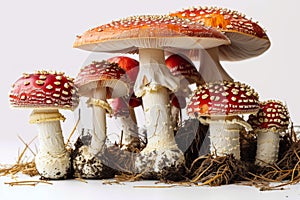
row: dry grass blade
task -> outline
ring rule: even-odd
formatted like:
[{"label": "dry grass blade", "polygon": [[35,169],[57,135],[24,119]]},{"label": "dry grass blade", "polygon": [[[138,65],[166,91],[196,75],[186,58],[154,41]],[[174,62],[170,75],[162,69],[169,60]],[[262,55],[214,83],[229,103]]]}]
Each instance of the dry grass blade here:
[{"label": "dry grass blade", "polygon": [[11,186],[35,186],[40,183],[52,185],[52,183],[47,181],[41,180],[32,180],[28,181],[19,181],[7,182],[3,183]]},{"label": "dry grass blade", "polygon": [[[38,173],[36,169],[34,160],[33,160],[29,162],[23,162],[23,159],[25,154],[29,148],[30,144],[37,138],[35,137],[28,143],[24,142],[24,140],[19,137],[22,142],[24,143],[25,147],[20,154],[17,159],[16,164],[12,165],[13,166],[5,167],[0,169],[0,176],[13,175],[14,175],[20,172],[27,175],[32,176],[38,175]],[[33,152],[31,149],[30,151],[33,153]]]}]

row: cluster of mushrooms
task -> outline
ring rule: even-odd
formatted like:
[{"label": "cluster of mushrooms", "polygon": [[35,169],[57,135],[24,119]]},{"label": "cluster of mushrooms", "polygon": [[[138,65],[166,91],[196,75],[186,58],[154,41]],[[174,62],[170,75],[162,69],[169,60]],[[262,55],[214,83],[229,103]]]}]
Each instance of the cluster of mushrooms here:
[{"label": "cluster of mushrooms", "polygon": [[[155,179],[168,178],[168,172],[176,171],[185,173],[185,153],[178,147],[174,135],[181,125],[180,115],[183,110],[189,117],[198,119],[200,123],[209,126],[210,154],[216,157],[232,154],[236,160],[241,158],[240,138],[241,131],[254,130],[257,135],[257,150],[255,164],[262,166],[276,162],[279,148],[279,135],[285,132],[290,123],[289,114],[285,105],[277,100],[260,101],[257,92],[246,84],[234,80],[222,67],[220,61],[237,61],[261,55],[270,47],[270,42],[264,30],[257,24],[238,12],[227,9],[211,7],[195,7],[163,15],[149,15],[133,16],[102,25],[87,31],[76,38],[73,47],[89,51],[121,54],[105,60],[95,61],[81,68],[76,78],[71,78],[60,72],[40,70],[30,74],[25,74],[14,83],[9,97],[12,107],[31,108],[30,122],[37,125],[39,137],[39,150],[35,160],[37,170],[42,177],[49,179],[61,179],[72,177],[99,179],[113,177],[116,173],[116,169],[109,165],[109,157],[103,155],[108,151],[106,116],[118,118],[122,126],[122,144],[117,151],[131,152],[134,156],[134,163],[129,171],[133,174],[142,174],[145,179]],[[93,129],[90,140],[74,150],[71,156],[64,142],[60,121],[65,119],[58,109],[76,110],[81,98],[85,98],[84,104],[92,110]],[[141,105],[146,123],[142,125],[137,125],[135,108]],[[140,138],[138,129],[143,125],[146,129],[146,140]],[[138,61],[124,54],[130,55],[138,54]],[[199,71],[194,65],[194,61],[200,61]],[[140,149],[136,153],[131,149]]]}]

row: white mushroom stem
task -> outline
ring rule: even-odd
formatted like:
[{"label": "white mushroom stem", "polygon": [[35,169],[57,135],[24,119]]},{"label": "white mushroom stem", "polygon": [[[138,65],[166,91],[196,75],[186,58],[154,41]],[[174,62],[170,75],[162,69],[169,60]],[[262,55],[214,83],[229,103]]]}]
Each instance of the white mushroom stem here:
[{"label": "white mushroom stem", "polygon": [[174,92],[178,89],[180,81],[179,78],[173,76],[169,70],[165,65],[165,60],[164,51],[161,49],[139,49],[139,54],[140,68],[135,85],[135,93],[137,97],[142,96],[147,132],[147,136],[148,142],[146,147],[142,152],[149,152],[160,149],[178,149],[174,137],[174,132],[171,124],[170,115],[170,105],[169,90]]},{"label": "white mushroom stem", "polygon": [[136,123],[134,121],[130,115],[128,116],[123,116],[119,117],[120,123],[122,126],[123,135],[122,142],[122,146],[123,144],[126,149],[127,145],[131,145],[129,144],[136,145],[134,144],[138,145],[139,143],[138,137],[139,139],[138,131],[138,127]]},{"label": "white mushroom stem", "polygon": [[176,107],[176,106],[171,105],[171,124],[173,128],[173,130],[177,131],[181,124],[181,109]]},{"label": "white mushroom stem", "polygon": [[93,118],[93,132],[91,140],[90,149],[91,153],[95,155],[99,153],[102,149],[104,146],[106,139],[106,110],[107,110],[109,106],[106,101],[106,88],[104,87],[100,87],[94,90],[94,99],[91,99],[90,105],[92,106]]},{"label": "white mushroom stem", "polygon": [[277,161],[278,157],[279,147],[279,132],[271,129],[267,129],[263,130],[257,130],[257,146],[256,159],[255,163],[261,166],[265,166],[269,164],[273,164]]},{"label": "white mushroom stem", "polygon": [[147,135],[148,142],[146,148],[142,151],[144,152],[165,149],[176,149],[177,147],[175,141],[173,128],[171,124],[170,117],[170,108],[169,97],[167,89],[162,87],[154,91],[150,89],[147,91],[143,97],[143,100],[145,116]]},{"label": "white mushroom stem", "polygon": [[240,159],[240,140],[239,142],[240,137],[239,134],[241,130],[245,128],[249,130],[251,130],[251,126],[249,124],[239,117],[235,117],[228,119],[223,118],[219,117],[213,117],[209,119],[206,119],[200,118],[200,122],[204,124],[209,124],[210,142],[210,151],[212,155],[217,156],[223,156],[231,154],[237,159]]},{"label": "white mushroom stem", "polygon": [[205,82],[210,82],[227,80],[228,81],[233,81],[233,80],[226,71],[225,71],[220,63],[219,58],[219,51],[218,47],[214,47],[216,48],[206,49],[200,50],[200,67],[199,71]]},{"label": "white mushroom stem", "polygon": [[66,119],[59,112],[57,109],[48,109],[50,110],[42,109],[43,110],[34,109],[30,116],[30,123],[35,123],[37,127],[38,131],[39,145],[39,150],[35,158],[36,167],[41,176],[46,178],[55,179],[66,178],[68,172],[70,167],[70,153],[66,150],[63,136],[60,121]]}]

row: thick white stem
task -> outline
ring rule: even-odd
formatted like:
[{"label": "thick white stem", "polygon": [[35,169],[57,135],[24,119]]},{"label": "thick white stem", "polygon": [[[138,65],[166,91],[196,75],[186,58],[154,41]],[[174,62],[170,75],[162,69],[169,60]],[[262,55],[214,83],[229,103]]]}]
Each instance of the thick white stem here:
[{"label": "thick white stem", "polygon": [[180,85],[180,79],[172,75],[169,69],[166,67],[164,51],[161,49],[139,49],[139,57],[140,67],[139,71],[134,87],[135,96],[139,97],[143,96],[145,92],[144,87],[149,85],[152,89],[163,86],[173,92],[177,91]]},{"label": "thick white stem", "polygon": [[210,138],[210,153],[216,156],[224,156],[229,154],[233,154],[233,155],[236,159],[240,159],[240,140],[239,142],[240,137],[239,134],[241,130],[245,128],[247,129],[251,129],[250,125],[242,119],[239,117],[232,117],[228,119],[225,118],[225,116],[222,120],[220,117],[213,118],[204,120],[205,119],[200,118],[200,122],[205,124],[209,124]]},{"label": "thick white stem", "polygon": [[279,134],[278,132],[265,130],[260,130],[262,131],[257,131],[257,146],[256,159],[255,163],[258,165],[263,166],[265,166],[269,164],[273,164],[277,161],[278,157],[279,147]]},{"label": "thick white stem", "polygon": [[[106,139],[106,111],[103,107],[95,105],[92,105],[93,115],[93,133],[91,141],[90,148],[91,153],[95,155],[101,151],[104,146]],[[99,100],[106,101],[106,88],[104,87],[98,87],[94,92],[94,98]]]},{"label": "thick white stem", "polygon": [[177,148],[174,137],[174,133],[172,125],[170,119],[170,104],[169,95],[167,89],[162,87],[154,91],[149,88],[149,89],[142,98],[144,107],[145,117],[145,121],[147,130],[147,134],[148,142],[146,148],[142,151],[151,151],[161,149],[173,149]]},{"label": "thick white stem", "polygon": [[[70,167],[70,156],[65,147],[60,121],[59,119],[55,120],[50,120],[51,117],[45,120],[40,120],[40,122],[36,124],[38,132],[39,142],[39,150],[35,158],[36,167],[41,176],[52,179],[56,179],[65,178],[67,174]],[[47,110],[38,111],[34,110],[32,114],[32,118],[37,119],[40,112],[41,118],[47,118]],[[56,110],[49,110],[49,116],[53,116],[55,113],[58,117],[61,114]]]},{"label": "thick white stem", "polygon": [[125,116],[119,117],[120,122],[122,126],[123,135],[123,139],[122,143],[125,147],[130,144],[132,144],[136,142],[138,142],[138,137],[139,139],[138,133],[138,129],[137,125],[133,120],[130,115],[129,116]]},{"label": "thick white stem", "polygon": [[219,58],[219,51],[217,47],[213,48],[200,50],[200,67],[199,71],[205,82],[210,82],[227,80],[228,81],[233,81],[233,80],[229,75],[223,68],[220,63]]}]

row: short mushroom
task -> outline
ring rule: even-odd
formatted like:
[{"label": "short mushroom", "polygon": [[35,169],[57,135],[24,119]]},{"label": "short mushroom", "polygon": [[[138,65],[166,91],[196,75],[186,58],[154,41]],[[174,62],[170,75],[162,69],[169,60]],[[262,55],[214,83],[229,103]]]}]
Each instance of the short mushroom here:
[{"label": "short mushroom", "polygon": [[258,94],[251,88],[247,85],[239,82],[218,81],[201,85],[195,90],[187,107],[187,112],[190,117],[197,118],[204,124],[208,124],[210,133],[210,153],[216,156],[223,156],[231,153],[236,159],[240,159],[240,153],[239,132],[245,128],[251,131],[251,126],[238,115],[243,114],[248,114],[255,113],[259,110],[258,98]]},{"label": "short mushroom", "polygon": [[70,154],[65,147],[60,121],[61,120],[65,121],[65,117],[58,111],[61,109],[73,110],[77,107],[79,99],[77,94],[77,90],[73,83],[73,79],[65,75],[61,72],[51,72],[43,70],[41,71],[37,71],[31,74],[25,74],[15,82],[9,96],[12,107],[21,108],[31,108],[33,111],[30,116],[30,123],[36,124],[38,129],[39,147],[38,153],[36,155],[35,160],[36,168],[41,176],[48,179],[65,179],[69,175],[71,165]]},{"label": "short mushroom", "polygon": [[254,115],[249,115],[248,123],[252,126],[254,130],[257,135],[257,145],[256,160],[255,162],[257,165],[264,166],[271,164],[273,164],[277,161],[278,157],[279,147],[280,133],[284,133],[287,130],[290,123],[290,119],[288,111],[286,106],[280,101],[269,100],[267,101],[260,102],[260,110]]},{"label": "short mushroom", "polygon": [[174,54],[169,56],[166,60],[166,65],[170,70],[173,76],[179,77],[180,79],[180,88],[176,93],[172,93],[170,97],[171,103],[171,117],[172,125],[174,128],[174,130],[177,130],[180,123],[178,121],[181,110],[182,109],[186,107],[186,99],[191,93],[191,91],[188,85],[196,83],[197,85],[204,81],[203,80],[200,74],[197,70],[193,63],[187,58],[181,55],[177,54]]},{"label": "short mushroom", "polygon": [[99,158],[103,152],[105,146],[106,136],[106,112],[111,113],[112,110],[106,99],[128,95],[129,91],[129,81],[124,70],[119,67],[116,63],[110,63],[106,61],[96,62],[96,61],[84,67],[82,67],[75,80],[75,84],[78,88],[78,92],[80,96],[89,98],[87,104],[92,108],[93,116],[93,131],[90,145],[83,145],[78,151],[78,155],[74,157],[73,165],[75,172],[75,176],[86,178],[105,178],[110,177],[114,174],[110,170],[106,171],[107,167]]},{"label": "short mushroom", "polygon": [[136,166],[137,172],[142,172],[147,177],[153,176],[161,174],[162,170],[172,167],[178,168],[184,164],[184,156],[175,143],[174,134],[170,121],[169,92],[174,92],[178,89],[180,81],[179,78],[173,76],[165,65],[165,57],[164,50],[171,51],[177,49],[211,48],[216,46],[229,44],[228,39],[221,33],[211,28],[195,24],[188,20],[162,15],[144,15],[130,17],[112,22],[92,29],[77,37],[73,47],[93,51],[122,53],[139,52],[139,57],[140,67],[136,82],[134,87],[134,91],[137,97],[142,97],[145,116],[148,143],[141,153],[136,162]]},{"label": "short mushroom", "polygon": [[128,98],[124,97],[116,98],[117,99],[112,99],[108,101],[113,111],[111,115],[119,119],[122,125],[122,139],[121,143],[123,148],[130,150],[134,150],[136,148],[140,149],[140,142],[138,132],[138,128],[134,108],[142,104],[141,99],[136,97],[133,91],[133,86],[136,80],[139,69],[139,62],[132,58],[124,56],[117,56],[107,59],[107,61],[112,63],[116,63],[125,71],[128,76],[130,80],[130,92]]},{"label": "short mushroom", "polygon": [[170,13],[170,16],[174,16],[191,20],[192,21],[207,26],[213,27],[224,33],[232,43],[229,45],[221,45],[218,47],[204,50],[196,51],[189,51],[189,56],[199,59],[200,57],[200,73],[206,82],[222,80],[232,81],[232,79],[229,75],[223,68],[220,63],[220,60],[227,61],[236,61],[250,58],[263,54],[270,46],[270,41],[264,30],[256,23],[251,20],[246,18],[245,15],[239,13],[225,8],[210,7],[193,7],[188,9],[184,9],[181,11]]}]

